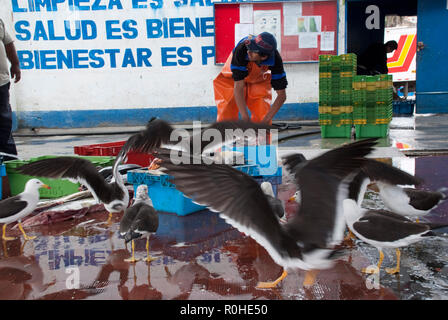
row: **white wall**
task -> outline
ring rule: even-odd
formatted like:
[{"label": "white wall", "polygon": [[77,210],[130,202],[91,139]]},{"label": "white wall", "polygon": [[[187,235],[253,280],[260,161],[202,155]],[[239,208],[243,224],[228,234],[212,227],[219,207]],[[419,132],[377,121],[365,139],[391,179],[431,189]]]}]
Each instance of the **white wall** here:
[{"label": "white wall", "polygon": [[[44,40],[40,36],[38,41],[28,40],[24,41],[16,40],[17,50],[59,50],[86,49],[120,49],[121,51],[117,56],[117,68],[112,68],[110,63],[106,61],[104,67],[95,69],[91,68],[55,69],[23,69],[23,80],[17,88],[18,98],[18,107],[25,106],[29,110],[86,109],[103,109],[135,107],[156,107],[213,105],[211,81],[219,69],[212,64],[214,59],[210,58],[206,67],[201,64],[201,46],[213,46],[213,36],[165,39],[161,38],[146,39],[145,20],[166,17],[189,17],[194,21],[196,17],[212,17],[212,7],[182,8],[174,8],[173,0],[163,4],[168,7],[159,10],[145,9],[132,9],[130,0],[122,2],[124,10],[74,11],[67,10],[67,3],[61,4],[56,12],[14,12],[15,23],[22,21],[30,24],[20,28],[26,32],[16,32],[16,35],[27,37],[26,31],[30,31],[32,37],[36,34],[35,27],[41,20],[45,27],[43,32],[48,32],[47,21],[54,23],[55,36],[64,37],[64,23],[71,20],[72,26],[76,25],[73,20],[93,20],[97,30],[97,36],[91,40]],[[137,24],[138,36],[134,39],[124,40],[107,39],[105,23],[109,20],[117,20],[121,23],[127,19],[133,19]],[[161,47],[190,47],[192,60],[191,65],[179,67],[163,67],[161,61]],[[153,52],[149,60],[153,67],[120,67],[125,48],[148,48]],[[26,0],[17,0],[20,9],[29,10]],[[55,52],[47,55],[50,59],[56,57]],[[49,66],[56,66],[56,61],[49,61]],[[107,6],[108,1],[103,0],[99,3]],[[198,89],[198,84],[208,84],[208,87],[203,85]],[[82,61],[80,65],[87,65],[87,61]],[[90,6],[96,1],[91,0]],[[103,55],[107,60],[109,55]],[[176,61],[175,57],[169,61]],[[7,1],[10,7],[12,2]],[[121,32],[116,32],[117,37]],[[113,26],[119,28],[119,24]]]},{"label": "white wall", "polygon": [[[12,89],[12,100],[14,108],[18,112],[41,111],[86,110],[109,110],[116,109],[214,106],[212,82],[222,67],[214,65],[214,56],[210,56],[203,62],[203,48],[214,48],[214,36],[163,38],[147,38],[146,19],[187,18],[194,22],[196,18],[211,19],[213,24],[213,6],[205,0],[188,0],[189,5],[175,6],[175,0],[138,0],[141,5],[157,4],[163,1],[162,9],[140,9],[132,8],[132,2],[137,0],[71,0],[88,10],[70,10],[66,0],[59,4],[56,11],[47,11],[46,6],[39,12],[32,12],[28,5],[28,0],[0,0],[0,16],[5,22],[10,33],[18,37],[15,41],[17,50],[31,52],[49,50],[47,66],[57,69],[22,68],[22,81]],[[300,64],[285,64],[289,85],[287,89],[287,103],[316,103],[318,99],[318,63],[302,63]],[[117,68],[112,68],[108,60],[108,55],[104,53],[105,63],[101,68],[57,68],[56,55],[55,50],[71,51],[84,49],[89,50],[119,49]],[[64,37],[64,26],[67,20],[73,28],[75,20],[92,20],[97,29],[97,35],[91,40],[42,40],[49,32],[48,22],[53,23],[56,37]],[[117,27],[129,18],[135,21],[138,34],[134,39],[107,39],[106,21],[119,20]],[[128,47],[134,51],[138,48],[151,49],[152,55],[149,59],[152,67],[121,67],[123,53]],[[191,63],[181,57],[188,65],[179,65],[176,58],[168,59],[177,66],[163,66],[161,50],[168,47],[184,47],[192,51],[183,53],[191,58]],[[345,49],[345,26],[341,22],[345,21],[344,1],[340,0],[339,11],[338,49],[341,54]],[[95,3],[105,6],[121,3],[124,8],[120,10],[114,5],[111,10],[91,10]],[[176,23],[179,29],[176,34],[185,34],[182,23]],[[98,62],[93,60],[79,62],[82,66]],[[41,35],[36,29],[36,24],[44,24]],[[213,27],[204,31],[209,34],[214,32]],[[54,0],[40,0],[51,4]],[[116,31],[115,35],[124,34]],[[38,40],[32,39],[37,34]],[[81,53],[82,58],[88,53]]]}]

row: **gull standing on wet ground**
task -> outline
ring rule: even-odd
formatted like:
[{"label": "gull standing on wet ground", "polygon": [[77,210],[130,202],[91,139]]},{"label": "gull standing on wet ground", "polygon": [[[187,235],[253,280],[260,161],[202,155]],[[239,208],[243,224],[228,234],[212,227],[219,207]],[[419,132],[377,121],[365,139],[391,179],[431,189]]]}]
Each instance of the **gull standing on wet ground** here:
[{"label": "gull standing on wet ground", "polygon": [[[172,181],[180,191],[197,203],[208,207],[212,210],[219,212],[227,222],[253,238],[266,249],[275,262],[284,268],[282,275],[274,282],[260,282],[258,288],[273,288],[287,276],[286,268],[299,268],[305,270],[318,270],[331,268],[339,253],[335,248],[343,239],[343,235],[346,228],[343,211],[342,201],[348,197],[348,186],[351,180],[365,161],[364,157],[372,151],[377,139],[366,139],[333,149],[307,162],[295,170],[295,177],[301,188],[302,200],[299,212],[286,224],[280,224],[279,219],[273,211],[267,198],[256,181],[248,175],[229,166],[217,164],[192,164],[192,156],[185,156],[186,161],[175,165],[170,158],[170,150],[159,150],[157,155],[162,161],[162,166],[167,174],[173,177]],[[314,284],[315,271],[306,273],[304,285]]]},{"label": "gull standing on wet ground", "polygon": [[401,215],[389,211],[383,210],[364,209],[359,207],[358,203],[352,199],[346,199],[343,204],[344,206],[344,215],[348,228],[361,240],[377,248],[379,252],[380,256],[376,269],[370,268],[361,270],[366,273],[379,273],[380,268],[384,257],[383,248],[395,248],[397,261],[395,268],[386,268],[386,272],[390,274],[399,273],[400,269],[400,259],[401,255],[399,247],[404,247],[429,237],[438,236],[430,230],[446,227],[448,224],[432,224],[416,223]]},{"label": "gull standing on wet ground", "polygon": [[[397,185],[419,185],[424,182],[422,179],[385,163],[367,158],[360,171],[351,182],[349,186],[349,199],[345,199],[343,203],[345,221],[350,232],[363,241],[377,248],[380,255],[376,268],[366,268],[362,270],[365,273],[379,273],[380,268],[384,257],[383,248],[396,248],[396,268],[386,268],[386,272],[390,274],[399,273],[400,269],[400,260],[401,254],[398,248],[403,247],[422,240],[426,237],[437,236],[430,230],[445,227],[445,224],[421,224],[415,223],[403,216],[408,214],[405,210],[413,211],[408,208],[400,208],[398,213],[385,210],[366,209],[360,208],[368,185],[373,183],[379,186],[385,186],[391,190],[403,190]],[[394,198],[389,198],[394,208],[398,208],[398,205],[403,203],[398,195]]]},{"label": "gull standing on wet ground", "polygon": [[7,224],[17,221],[20,230],[26,240],[31,240],[36,237],[31,237],[26,234],[21,224],[22,219],[34,211],[39,201],[39,189],[42,188],[50,189],[50,187],[34,177],[26,182],[24,191],[18,195],[7,198],[0,201],[0,223],[4,223],[3,228],[2,240],[13,240],[16,238],[8,237],[6,235],[6,228]]},{"label": "gull standing on wet ground", "polygon": [[128,208],[126,210],[120,223],[120,235],[124,237],[126,243],[132,240],[132,258],[124,260],[133,263],[139,261],[135,257],[135,247],[134,240],[146,236],[147,240],[146,245],[147,256],[145,260],[147,262],[154,260],[149,254],[149,237],[158,230],[159,220],[158,214],[153,207],[153,204],[148,194],[148,186],[142,184],[137,187],[135,199],[134,203]]},{"label": "gull standing on wet ground", "polygon": [[112,179],[108,183],[104,177],[97,169],[91,161],[78,157],[62,156],[40,160],[18,167],[17,171],[23,174],[34,176],[38,176],[56,179],[66,179],[74,182],[78,182],[86,186],[91,192],[95,200],[100,203],[103,203],[105,208],[109,213],[107,224],[111,224],[112,213],[118,213],[123,211],[129,206],[129,192],[120,173],[118,172],[118,168],[123,159],[120,155],[114,161]]}]

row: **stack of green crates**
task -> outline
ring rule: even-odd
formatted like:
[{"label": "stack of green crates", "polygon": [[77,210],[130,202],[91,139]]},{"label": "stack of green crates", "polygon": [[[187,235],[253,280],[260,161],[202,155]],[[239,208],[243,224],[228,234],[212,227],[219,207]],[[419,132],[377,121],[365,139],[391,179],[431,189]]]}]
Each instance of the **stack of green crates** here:
[{"label": "stack of green crates", "polygon": [[353,103],[353,123],[355,126],[356,135],[358,138],[377,137],[386,137],[388,134],[389,124],[392,118],[392,97],[393,93],[392,84],[392,75],[363,76],[355,76],[353,79],[352,99]]},{"label": "stack of green crates", "polygon": [[321,133],[323,138],[332,137],[341,137],[350,138],[352,125],[352,115],[353,111],[352,98],[352,86],[353,78],[356,74],[357,59],[355,54],[344,54],[339,56],[327,55],[319,55],[319,123],[321,127]]}]

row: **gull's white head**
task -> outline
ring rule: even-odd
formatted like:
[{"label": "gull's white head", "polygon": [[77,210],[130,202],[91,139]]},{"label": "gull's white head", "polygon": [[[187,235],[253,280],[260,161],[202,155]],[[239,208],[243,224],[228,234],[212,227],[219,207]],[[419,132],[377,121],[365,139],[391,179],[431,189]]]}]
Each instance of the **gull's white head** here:
[{"label": "gull's white head", "polygon": [[148,186],[144,184],[142,184],[137,187],[136,194],[135,198],[137,199],[144,200],[149,198],[148,193]]},{"label": "gull's white head", "polygon": [[265,194],[270,196],[275,197],[272,186],[273,185],[269,182],[265,182],[267,181],[263,182],[262,182],[261,186],[260,186],[262,190]]},{"label": "gull's white head", "polygon": [[135,196],[135,200],[136,202],[140,201],[144,201],[150,203],[150,205],[152,205],[152,201],[149,196],[148,191],[148,186],[144,184],[142,184],[137,187],[137,188]]},{"label": "gull's white head", "polygon": [[292,197],[288,199],[288,202],[294,202],[292,201],[299,203],[301,202],[301,194],[300,190],[297,190]]},{"label": "gull's white head", "polygon": [[34,178],[29,180],[28,180],[25,186],[25,191],[38,190],[41,188],[51,189],[48,185],[44,184],[41,180]]}]

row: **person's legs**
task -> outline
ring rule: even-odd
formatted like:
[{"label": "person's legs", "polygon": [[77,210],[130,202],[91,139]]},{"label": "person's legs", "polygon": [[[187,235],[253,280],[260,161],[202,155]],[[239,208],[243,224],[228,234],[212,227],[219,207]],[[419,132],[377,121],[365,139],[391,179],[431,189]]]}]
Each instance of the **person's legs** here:
[{"label": "person's legs", "polygon": [[223,121],[234,120],[238,120],[238,108],[235,101],[233,92],[234,88],[234,82],[232,78],[225,77],[220,73],[213,81],[215,101],[217,108],[217,122]]},{"label": "person's legs", "polygon": [[[251,122],[261,122],[270,109],[272,100],[272,92],[270,80],[259,83],[246,83],[248,90],[246,99],[248,107],[251,113]],[[271,138],[268,131],[265,136],[261,135],[258,136],[257,144],[263,145],[270,144]]]},{"label": "person's legs", "polygon": [[[17,155],[16,146],[12,134],[12,112],[11,107],[9,101],[9,93],[10,83],[6,84],[7,85],[0,86],[0,152]],[[14,158],[5,156],[2,160],[12,160],[16,158]]]},{"label": "person's legs", "polygon": [[247,105],[251,113],[251,122],[261,122],[270,109],[272,101],[272,91],[269,79],[262,82],[256,83],[246,83],[248,89],[247,92],[247,98],[246,96]]}]

